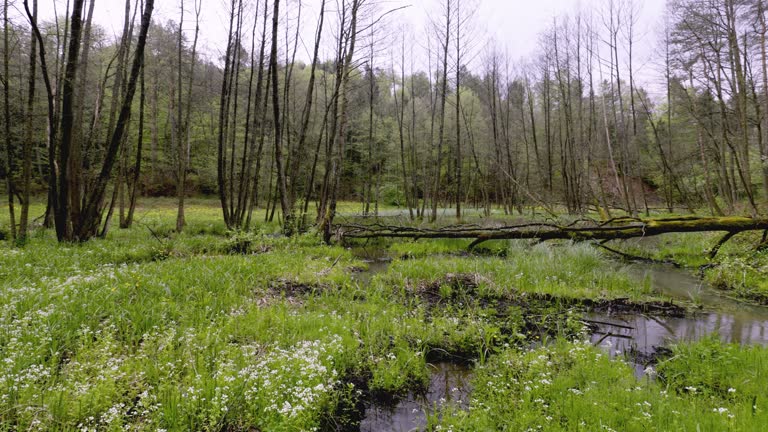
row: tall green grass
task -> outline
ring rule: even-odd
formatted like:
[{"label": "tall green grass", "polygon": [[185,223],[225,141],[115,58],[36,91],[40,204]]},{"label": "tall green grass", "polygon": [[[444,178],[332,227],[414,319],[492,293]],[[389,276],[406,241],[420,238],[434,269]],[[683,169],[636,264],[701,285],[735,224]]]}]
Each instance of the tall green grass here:
[{"label": "tall green grass", "polygon": [[[348,248],[323,245],[316,234],[280,238],[278,223],[257,224],[251,232],[228,232],[221,221],[217,202],[210,200],[189,200],[185,233],[174,233],[175,211],[173,200],[142,200],[133,229],[112,229],[107,237],[82,244],[58,244],[52,231],[35,228],[28,243],[21,247],[4,240],[0,246],[0,430],[210,430],[298,431],[327,427],[339,403],[358,397],[363,390],[401,394],[428,384],[430,359],[448,354],[479,362],[472,411],[446,413],[441,426],[486,431],[506,424],[533,428],[551,415],[563,427],[562,418],[583,419],[591,429],[601,417],[613,429],[634,428],[634,420],[621,423],[620,403],[653,403],[651,425],[692,427],[691,420],[674,420],[674,411],[700,417],[703,426],[751,426],[742,412],[764,383],[764,373],[748,374],[764,366],[764,351],[711,344],[677,348],[673,358],[659,367],[660,380],[637,384],[628,366],[586,346],[561,343],[530,354],[513,348],[528,345],[523,336],[524,311],[513,305],[499,315],[492,301],[485,304],[473,300],[531,293],[573,298],[653,298],[646,285],[632,280],[624,270],[587,245],[562,244],[530,246],[521,242],[492,243],[482,256],[463,253],[467,242],[387,242],[389,253],[399,258],[365,285],[353,276],[353,269],[366,267]],[[453,294],[447,274],[476,275],[477,288],[463,297]],[[448,300],[436,307],[413,290],[434,283]],[[529,401],[519,383],[544,379],[552,382]],[[584,392],[587,386],[607,393],[577,403],[572,387]],[[570,320],[556,304],[537,313]],[[758,395],[755,419],[764,420],[762,396]],[[662,390],[674,403],[663,409]],[[689,395],[685,387],[701,388],[701,394]],[[0,211],[0,226],[7,225],[7,213]],[[535,399],[547,400],[548,412]],[[34,216],[45,209],[36,204]],[[495,415],[482,414],[488,406]],[[566,424],[578,430],[579,422]]]},{"label": "tall green grass", "polygon": [[[437,281],[448,273],[481,275],[479,290],[481,295],[503,296],[524,293],[546,294],[558,297],[601,299],[628,298],[635,300],[656,300],[649,285],[633,279],[621,265],[611,262],[599,251],[587,244],[541,244],[532,246],[519,242],[509,242],[503,250],[503,256],[456,256],[458,242],[433,242],[425,246],[410,243],[391,246],[399,251],[416,250],[412,255],[417,258],[396,260],[384,277],[386,283],[395,285],[412,284],[422,281]],[[440,251],[439,255],[431,255],[432,251]]]},{"label": "tall green grass", "polygon": [[762,431],[768,419],[768,377],[765,372],[768,350],[764,348],[739,348],[710,339],[697,343],[674,347],[673,356],[656,369],[646,368],[646,377],[640,380],[635,377],[632,368],[620,359],[612,359],[605,353],[589,344],[560,341],[553,345],[526,352],[510,350],[495,357],[486,365],[477,369],[473,383],[474,390],[469,411],[453,408],[432,419],[434,430],[472,431],[483,430],[556,431],[736,431]]}]

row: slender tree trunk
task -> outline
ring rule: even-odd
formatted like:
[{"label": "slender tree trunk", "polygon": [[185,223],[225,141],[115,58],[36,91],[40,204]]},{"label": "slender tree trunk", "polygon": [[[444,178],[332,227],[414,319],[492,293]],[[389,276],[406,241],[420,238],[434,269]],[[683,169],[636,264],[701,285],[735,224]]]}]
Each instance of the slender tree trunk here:
[{"label": "slender tree trunk", "polygon": [[345,150],[348,116],[348,88],[356,44],[358,12],[361,0],[352,0],[349,29],[347,35],[347,48],[346,55],[338,55],[342,61],[341,68],[340,81],[337,86],[337,97],[340,99],[337,112],[339,117],[338,126],[334,133],[336,144],[335,153],[332,163],[330,182],[329,199],[322,221],[321,226],[324,241],[329,244],[331,237],[331,229],[336,212],[337,196]]},{"label": "slender tree trunk", "polygon": [[460,122],[461,100],[460,96],[461,90],[461,32],[462,22],[460,12],[460,0],[456,5],[456,35],[455,39],[456,59],[456,97],[455,112],[456,142],[456,189],[455,193],[456,205],[456,219],[460,221],[462,216],[461,206],[462,196],[462,166],[461,143],[461,129]]},{"label": "slender tree trunk", "polygon": [[[319,54],[320,44],[324,26],[325,8],[326,0],[321,1],[319,20],[315,39],[312,64],[310,70],[310,74],[309,81],[307,86],[306,99],[302,114],[301,123],[298,142],[296,146],[296,152],[292,158],[294,165],[292,168],[292,178],[297,178],[298,172],[298,164],[301,153],[305,147],[309,129],[309,124],[312,112],[317,64],[319,60]],[[315,161],[312,168],[313,173],[309,182],[306,186],[307,190],[311,192],[314,180],[314,173],[317,156],[317,150],[315,153]],[[290,196],[290,206],[292,209],[295,204],[295,186],[292,182],[292,190]],[[303,215],[306,214],[306,202],[310,199],[308,194],[305,202],[305,206],[300,223],[303,224]]]},{"label": "slender tree trunk", "polygon": [[256,31],[259,17],[258,4],[257,2],[252,31],[249,64],[249,69],[248,87],[246,103],[245,136],[243,142],[243,149],[241,163],[241,173],[239,181],[237,197],[237,203],[235,210],[234,218],[238,226],[243,226],[246,216],[248,204],[250,184],[252,172],[252,161],[255,151],[255,131],[256,121],[251,120],[257,118],[259,101],[253,102],[253,89],[254,77],[256,73],[255,59],[256,39]]},{"label": "slender tree trunk", "polygon": [[[255,103],[259,108],[258,112],[260,116],[254,115],[254,119],[259,118],[258,123],[258,136],[259,142],[255,157],[256,165],[253,174],[253,182],[247,207],[247,216],[245,220],[245,230],[249,229],[251,224],[253,210],[258,203],[258,198],[261,170],[262,155],[265,138],[265,127],[268,99],[266,96],[262,98],[263,90],[270,80],[272,75],[268,71],[266,80],[263,78],[266,43],[268,15],[269,10],[268,5],[268,0],[264,0],[263,9],[263,16],[260,47],[258,68],[257,83],[255,98]],[[249,183],[246,183],[246,188],[250,187]]]},{"label": "slender tree trunk", "polygon": [[285,171],[284,172],[282,146],[282,135],[279,94],[278,65],[277,59],[278,51],[279,6],[280,0],[274,0],[274,6],[272,20],[272,43],[269,66],[271,71],[272,97],[273,116],[274,126],[275,164],[277,172],[277,182],[279,197],[284,219],[284,230],[287,234],[291,234],[294,228],[293,211],[289,202]]},{"label": "slender tree trunk", "polygon": [[[184,46],[184,35],[183,31],[184,19],[184,0],[180,0],[180,13],[178,26],[176,58],[175,101],[176,109],[174,114],[168,113],[175,118],[175,127],[177,167],[177,197],[178,203],[177,207],[176,232],[182,232],[185,224],[184,209],[184,200],[186,192],[186,171],[185,142],[184,137],[185,133],[184,114],[184,97],[182,88],[183,84],[183,61],[182,57]],[[186,109],[191,110],[189,106]]]},{"label": "slender tree trunk", "polygon": [[368,60],[368,67],[369,71],[368,82],[368,135],[367,139],[368,149],[368,171],[365,182],[364,203],[364,215],[368,215],[370,210],[370,206],[372,199],[372,194],[373,184],[377,175],[378,166],[378,162],[374,155],[374,102],[375,82],[374,59],[374,44],[372,39],[370,47],[370,54]]},{"label": "slender tree trunk", "polygon": [[232,64],[232,51],[235,49],[233,37],[236,0],[231,0],[230,8],[228,39],[224,61],[225,61],[222,84],[220,95],[219,115],[218,122],[219,126],[218,137],[217,172],[219,199],[221,203],[224,221],[228,228],[232,228],[232,221],[231,219],[228,189],[226,181],[227,177],[226,172],[226,149],[225,147],[228,135],[227,130],[227,126],[229,119],[230,85],[230,79]]},{"label": "slender tree trunk", "polygon": [[61,139],[58,157],[58,165],[60,172],[57,179],[58,187],[58,195],[54,202],[54,216],[58,240],[71,241],[77,240],[73,225],[80,217],[79,185],[79,161],[72,161],[72,143],[74,124],[74,89],[79,63],[81,29],[82,25],[81,17],[83,0],[74,0],[72,11],[70,42],[63,81],[63,86],[61,112]]},{"label": "slender tree trunk", "polygon": [[135,210],[138,198],[138,187],[140,179],[144,133],[145,103],[146,98],[145,77],[145,66],[142,65],[140,80],[140,91],[139,114],[138,131],[136,157],[133,172],[133,176],[130,182],[130,196],[128,214],[126,218],[126,228],[131,228],[134,218]]},{"label": "slender tree trunk", "polygon": [[[414,220],[414,215],[407,170],[404,131],[405,99],[406,84],[405,77],[405,37],[403,36],[401,46],[402,50],[400,78],[400,97],[399,99],[396,90],[393,94],[394,98],[400,148],[400,157],[404,196],[406,205],[408,209],[410,220]],[[392,70],[393,82],[393,88],[396,88],[396,77],[393,66]],[[415,99],[415,94],[410,96]]]},{"label": "slender tree trunk", "polygon": [[[614,176],[614,179],[616,186],[620,191],[626,205],[628,206],[627,211],[629,211],[629,202],[628,197],[624,194],[625,189],[622,185],[618,168],[614,156],[612,140],[609,127],[607,109],[607,105],[605,99],[605,93],[601,97],[603,116],[603,123],[605,136],[609,159]],[[598,61],[598,69],[600,73],[600,81],[602,81],[602,67],[600,61]]]},{"label": "slender tree trunk", "polygon": [[767,135],[763,136],[761,151],[761,165],[763,177],[763,181],[764,201],[768,201],[768,56],[766,44],[766,35],[768,35],[768,26],[766,22],[764,0],[758,0],[757,5],[758,19],[760,27],[760,36],[759,41],[761,57],[761,62],[764,106],[763,113],[763,133]]},{"label": "slender tree trunk", "polygon": [[56,180],[57,176],[56,153],[56,138],[58,135],[58,123],[56,115],[56,100],[49,72],[48,65],[46,60],[44,39],[37,24],[36,14],[30,11],[28,0],[24,0],[23,5],[27,16],[31,24],[33,34],[39,47],[39,58],[42,76],[46,91],[47,113],[47,134],[48,166],[49,170],[48,179],[48,187],[46,211],[44,217],[44,227],[48,228],[54,224],[53,216],[55,200],[58,195]]},{"label": "slender tree trunk", "polygon": [[236,203],[235,187],[236,181],[236,147],[239,121],[238,116],[239,103],[240,77],[242,58],[241,54],[242,32],[242,24],[244,16],[242,0],[239,0],[237,16],[234,46],[232,62],[231,76],[229,82],[229,90],[232,103],[232,111],[229,126],[230,135],[229,139],[230,149],[229,154],[228,185],[230,224],[239,229],[235,207]]},{"label": "slender tree trunk", "polygon": [[9,71],[10,55],[10,25],[8,17],[9,0],[5,0],[4,5],[4,30],[3,79],[4,87],[3,102],[4,132],[5,150],[6,156],[5,165],[6,187],[7,187],[10,229],[10,236],[11,240],[16,240],[17,234],[16,218],[15,214],[14,197],[16,192],[13,177],[14,173],[12,140],[11,133],[10,94],[10,75]]},{"label": "slender tree trunk", "polygon": [[176,224],[176,231],[181,233],[185,225],[185,204],[187,173],[189,169],[188,164],[191,155],[189,154],[192,104],[192,93],[195,77],[195,71],[199,30],[199,21],[201,10],[201,4],[199,0],[195,0],[195,30],[191,54],[191,61],[186,93],[186,114],[183,113],[182,78],[183,80],[182,67],[183,39],[183,17],[184,1],[181,0],[181,14],[179,26],[178,53],[178,80],[177,84],[178,98],[177,114],[179,123],[177,157],[178,157],[177,192],[178,204]]},{"label": "slender tree trunk", "polygon": [[[23,166],[22,170],[23,192],[22,208],[21,208],[19,232],[19,240],[23,242],[26,241],[28,234],[28,227],[29,211],[31,203],[32,156],[34,144],[33,145],[35,123],[34,104],[35,100],[37,55],[37,40],[33,33],[30,38],[29,72],[28,79],[25,139],[23,145]],[[33,0],[32,14],[34,23],[37,19],[37,0]]]},{"label": "slender tree trunk", "polygon": [[127,84],[120,111],[115,127],[106,146],[104,161],[98,174],[93,183],[91,191],[86,200],[81,219],[78,224],[77,239],[83,241],[95,235],[100,221],[103,209],[102,205],[107,185],[112,173],[116,158],[121,144],[124,140],[130,120],[133,99],[136,89],[140,71],[143,64],[144,52],[155,0],[147,0],[142,14],[140,30]]},{"label": "slender tree trunk", "polygon": [[433,189],[431,223],[437,219],[437,213],[441,178],[442,156],[442,151],[445,135],[445,112],[447,96],[447,79],[448,53],[450,42],[450,37],[452,17],[452,12],[453,0],[445,0],[445,32],[442,50],[442,62],[440,98],[440,114],[437,151],[434,182]]},{"label": "slender tree trunk", "polygon": [[[416,208],[416,217],[420,219],[423,218],[423,207],[419,207],[419,200],[420,198],[418,182],[418,161],[416,151],[416,126],[417,116],[416,112],[415,81],[413,75],[411,78],[411,117],[409,137],[410,157],[412,193],[413,206]],[[413,54],[411,51],[411,71],[414,71],[413,62]],[[403,68],[402,74],[405,73]],[[405,82],[403,82],[403,86],[405,86]]]}]

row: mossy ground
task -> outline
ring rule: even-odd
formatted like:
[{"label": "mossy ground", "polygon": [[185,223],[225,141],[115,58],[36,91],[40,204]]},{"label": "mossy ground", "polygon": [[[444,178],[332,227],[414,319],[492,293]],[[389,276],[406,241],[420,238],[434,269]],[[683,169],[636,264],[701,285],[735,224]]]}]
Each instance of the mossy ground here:
[{"label": "mossy ground", "polygon": [[[765,349],[727,346],[711,341],[677,347],[673,358],[658,367],[659,379],[638,382],[623,360],[609,360],[598,350],[576,342],[584,337],[573,300],[629,298],[636,302],[659,300],[644,283],[633,280],[624,268],[587,245],[558,244],[531,246],[524,242],[488,244],[482,253],[467,255],[464,243],[447,241],[383,244],[393,264],[363,285],[353,271],[367,266],[350,248],[323,245],[315,234],[281,238],[278,224],[258,224],[254,232],[227,233],[214,200],[191,200],[184,234],[174,233],[175,215],[171,200],[147,200],[138,211],[137,223],[130,230],[113,229],[107,238],[80,244],[57,244],[52,232],[37,228],[24,247],[0,241],[0,430],[246,430],[281,431],[327,429],[342,423],[354,424],[357,413],[340,410],[364,391],[394,395],[424,386],[429,378],[428,361],[447,354],[476,362],[475,392],[469,411],[449,410],[431,419],[433,428],[472,430],[541,428],[545,430],[592,430],[603,424],[616,430],[633,430],[644,424],[656,429],[734,426],[749,430],[765,423],[765,398],[757,390],[768,386]],[[522,382],[544,379],[552,382],[529,399]],[[533,352],[526,350],[543,334],[564,339]],[[525,301],[532,296],[550,299],[547,303]],[[534,362],[543,355],[555,366]],[[627,403],[632,413],[620,410],[617,402]]]}]

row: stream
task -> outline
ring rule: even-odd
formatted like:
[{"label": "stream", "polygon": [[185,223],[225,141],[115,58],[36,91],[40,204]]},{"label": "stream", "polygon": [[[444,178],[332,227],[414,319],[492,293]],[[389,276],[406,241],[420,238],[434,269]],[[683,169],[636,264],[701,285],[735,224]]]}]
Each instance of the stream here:
[{"label": "stream", "polygon": [[642,374],[644,360],[652,358],[658,349],[678,341],[694,341],[716,332],[723,341],[744,344],[768,344],[768,308],[740,302],[720,294],[717,290],[685,270],[663,265],[635,264],[630,267],[630,274],[641,283],[649,282],[656,293],[678,300],[692,301],[701,306],[701,310],[684,317],[653,316],[636,313],[616,313],[612,314],[589,312],[585,314],[585,319],[600,323],[597,330],[591,337],[592,343],[598,343],[613,355],[628,354],[638,373]]},{"label": "stream", "polygon": [[[586,312],[583,317],[597,328],[591,336],[591,341],[609,352],[611,356],[624,356],[633,366],[638,377],[643,375],[646,364],[654,359],[658,350],[676,341],[694,341],[716,332],[723,341],[744,344],[759,344],[768,345],[768,308],[744,303],[727,297],[686,270],[664,265],[646,264],[632,264],[629,268],[630,275],[639,283],[648,283],[656,293],[674,300],[693,302],[701,309],[685,317],[653,316],[636,312],[624,313]],[[400,432],[421,430],[427,425],[427,414],[447,403],[453,403],[466,408],[471,394],[471,370],[470,366],[448,363],[431,364],[432,372],[429,386],[425,394],[410,393],[393,405],[384,405],[369,400],[359,429],[364,432],[380,431],[387,432]],[[354,278],[361,284],[368,284],[374,274],[386,271],[391,261],[384,251],[367,251],[360,256],[369,266],[366,271],[358,273]]]}]

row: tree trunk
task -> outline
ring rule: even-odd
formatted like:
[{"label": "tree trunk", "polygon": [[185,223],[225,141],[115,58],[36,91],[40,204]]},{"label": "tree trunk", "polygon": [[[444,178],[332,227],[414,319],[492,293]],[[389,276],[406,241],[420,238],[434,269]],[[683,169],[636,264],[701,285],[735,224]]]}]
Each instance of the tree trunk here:
[{"label": "tree trunk", "polygon": [[452,0],[446,0],[445,5],[445,17],[446,21],[444,31],[445,32],[442,50],[442,60],[440,100],[440,114],[437,151],[432,201],[432,211],[430,221],[433,222],[437,219],[437,213],[441,178],[442,156],[442,151],[445,135],[445,112],[447,96],[447,79],[448,53],[450,42],[450,37],[452,17]]},{"label": "tree trunk", "polygon": [[456,219],[460,221],[462,216],[461,204],[462,198],[462,166],[461,143],[461,130],[460,121],[461,102],[460,95],[461,91],[460,87],[461,83],[461,34],[462,22],[460,12],[460,2],[456,3],[456,36],[455,40],[456,58],[456,97],[455,112],[456,142],[456,160],[455,164],[456,176],[455,203],[456,201]]},{"label": "tree trunk", "polygon": [[125,222],[126,228],[130,228],[133,222],[138,195],[138,187],[140,178],[143,146],[146,91],[145,84],[145,66],[142,64],[140,79],[140,91],[139,114],[138,132],[137,143],[136,158],[134,166],[133,176],[130,181],[130,193],[128,214]]},{"label": "tree trunk", "polygon": [[269,67],[271,71],[272,97],[273,116],[274,126],[275,164],[277,172],[277,183],[280,202],[284,220],[283,230],[287,234],[291,234],[294,228],[293,210],[290,206],[283,162],[282,145],[282,133],[280,113],[278,65],[277,57],[278,51],[279,6],[280,0],[274,0],[274,4],[272,20],[272,42]]},{"label": "tree trunk", "polygon": [[232,52],[235,48],[233,39],[235,11],[235,0],[231,0],[230,8],[228,39],[226,51],[224,59],[225,63],[224,67],[222,85],[220,95],[220,99],[218,125],[219,125],[218,134],[217,173],[218,189],[224,220],[228,228],[232,228],[232,224],[229,201],[231,198],[228,193],[227,180],[226,157],[227,125],[229,121],[230,85],[232,62]]},{"label": "tree trunk", "polygon": [[764,200],[768,201],[768,55],[766,45],[766,37],[768,34],[768,26],[766,22],[764,0],[758,0],[757,3],[758,18],[760,26],[760,36],[759,41],[761,57],[761,63],[762,75],[764,112],[763,121],[763,132],[767,134],[763,138],[763,145],[761,148],[761,167],[763,176]]},{"label": "tree trunk", "polygon": [[184,1],[182,0],[179,28],[178,51],[178,79],[177,83],[178,99],[177,115],[178,119],[177,158],[178,156],[177,191],[178,206],[176,224],[176,231],[181,233],[185,225],[185,211],[186,181],[190,156],[188,152],[190,148],[190,124],[192,108],[192,89],[194,84],[198,37],[199,33],[199,19],[201,11],[201,4],[199,0],[195,0],[195,32],[192,46],[190,71],[186,91],[186,114],[183,110],[182,79],[183,79],[182,68],[183,36],[182,30]]},{"label": "tree trunk", "polygon": [[348,85],[350,78],[357,34],[357,27],[358,11],[362,0],[352,0],[350,22],[347,34],[347,46],[346,55],[339,51],[340,68],[336,94],[339,101],[337,110],[338,118],[338,126],[333,128],[334,132],[335,150],[331,166],[328,195],[326,207],[320,207],[324,211],[321,221],[321,230],[323,234],[323,238],[326,243],[330,243],[332,225],[335,217],[338,191],[344,157],[347,130],[348,114]]},{"label": "tree trunk", "polygon": [[[23,197],[20,218],[19,234],[18,235],[21,242],[26,241],[28,234],[28,227],[29,211],[31,200],[32,154],[34,145],[33,142],[35,122],[34,119],[34,110],[37,60],[36,61],[37,49],[37,41],[33,33],[30,38],[29,73],[28,79],[25,139],[23,146],[23,169],[22,167]],[[32,20],[36,23],[37,17],[37,0],[33,0]]]},{"label": "tree trunk", "polygon": [[82,218],[79,222],[76,238],[81,241],[89,239],[96,233],[103,209],[102,205],[107,185],[112,172],[117,154],[122,143],[129,123],[131,113],[133,97],[136,90],[139,74],[143,64],[144,52],[154,4],[154,0],[147,0],[141,19],[141,26],[128,81],[119,116],[114,130],[106,147],[105,159],[99,173],[94,182],[91,192],[86,200]]},{"label": "tree trunk", "polygon": [[3,100],[4,135],[6,159],[5,160],[5,172],[8,200],[10,231],[10,236],[11,240],[16,240],[17,234],[14,200],[14,196],[16,192],[13,177],[14,173],[12,140],[11,133],[10,94],[10,73],[9,75],[10,40],[9,36],[10,30],[10,25],[8,17],[9,0],[5,0],[4,5],[4,30],[3,34],[4,40],[3,69],[3,81],[4,85]]},{"label": "tree trunk", "polygon": [[[292,178],[296,178],[298,173],[297,164],[301,156],[300,152],[304,150],[309,130],[309,123],[311,116],[313,103],[317,64],[319,60],[319,52],[321,39],[324,25],[325,9],[326,0],[321,1],[319,20],[315,39],[312,64],[310,70],[310,75],[307,87],[305,106],[303,108],[298,142],[296,146],[296,152],[292,158],[294,165],[292,169]],[[293,181],[290,197],[290,207],[292,208],[295,204],[295,180]],[[313,177],[306,187],[310,192],[314,181]],[[305,210],[301,213],[306,214],[306,202],[305,203]],[[303,216],[299,222],[303,224]],[[313,164],[312,170],[314,171],[315,165]],[[317,158],[317,150],[314,157]],[[306,201],[310,200],[307,195]]]},{"label": "tree trunk", "polygon": [[555,240],[587,241],[594,240],[614,240],[634,238],[642,238],[670,233],[713,232],[720,231],[734,233],[768,229],[768,219],[744,217],[691,217],[682,217],[656,219],[634,218],[619,218],[598,224],[587,223],[580,225],[571,224],[564,226],[548,223],[531,223],[502,227],[490,227],[486,228],[473,226],[464,227],[460,226],[439,229],[421,229],[409,227],[385,226],[368,227],[361,225],[344,225],[337,227],[341,234],[341,238],[354,239],[389,238],[432,239],[474,239],[473,246],[486,241],[497,240],[509,240],[534,239],[542,241]]}]

